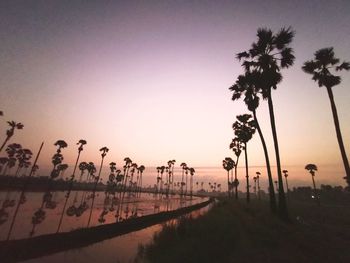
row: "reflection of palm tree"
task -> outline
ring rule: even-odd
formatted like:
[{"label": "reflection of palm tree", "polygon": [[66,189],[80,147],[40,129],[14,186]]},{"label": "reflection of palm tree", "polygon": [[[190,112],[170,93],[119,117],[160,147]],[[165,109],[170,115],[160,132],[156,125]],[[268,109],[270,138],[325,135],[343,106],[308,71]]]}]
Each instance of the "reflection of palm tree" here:
[{"label": "reflection of palm tree", "polygon": [[316,165],[314,164],[307,164],[305,167],[306,170],[308,170],[312,177],[313,186],[314,190],[314,195],[318,204],[320,205],[320,201],[318,196],[317,193],[316,186],[314,178],[315,174],[315,171],[319,170],[318,169]]},{"label": "reflection of palm tree", "polygon": [[258,108],[260,99],[258,95],[259,91],[259,81],[260,74],[256,71],[251,72],[248,68],[244,75],[240,75],[236,81],[235,84],[230,87],[230,90],[233,91],[232,100],[234,101],[239,99],[244,94],[244,101],[249,111],[253,112],[253,116],[255,123],[263,148],[265,159],[267,171],[269,186],[270,206],[271,212],[276,212],[277,208],[275,195],[272,176],[270,162],[267,148],[265,140],[260,126],[257,118],[256,109]]},{"label": "reflection of palm tree", "polygon": [[340,62],[338,58],[336,58],[334,53],[333,48],[325,48],[319,50],[315,52],[315,60],[305,62],[302,68],[306,73],[313,75],[313,80],[318,82],[319,87],[326,87],[331,106],[336,133],[339,146],[346,174],[345,178],[349,187],[350,187],[350,168],[343,141],[340,126],[336,107],[333,94],[332,88],[337,85],[340,84],[341,80],[340,76],[335,75],[331,73],[330,69],[334,69],[337,71],[346,70],[350,70],[350,62],[344,62],[339,65]]},{"label": "reflection of palm tree", "polygon": [[78,153],[78,154],[73,171],[73,173],[71,176],[69,185],[68,190],[66,194],[66,198],[61,215],[56,233],[58,233],[60,229],[62,222],[67,203],[72,189],[75,176],[76,168],[77,168],[81,152],[83,151],[83,146],[86,145],[87,142],[86,141],[81,139],[77,144],[78,146],[79,144]]},{"label": "reflection of palm tree", "polygon": [[95,197],[95,193],[97,185],[97,184],[99,181],[103,165],[103,162],[106,155],[109,150],[107,147],[103,147],[100,149],[101,155],[101,162],[99,172],[97,178],[96,177],[93,193],[93,197],[91,206],[90,211],[90,213],[88,221],[87,227],[89,227],[91,219],[92,213]]},{"label": "reflection of palm tree", "polygon": [[250,201],[249,184],[248,164],[247,149],[247,144],[249,140],[251,140],[252,137],[255,132],[255,121],[250,119],[253,117],[249,114],[243,114],[245,115],[240,115],[236,116],[237,120],[233,125],[232,127],[238,139],[244,144],[245,158],[246,173],[247,191],[247,196],[246,198],[248,203]]},{"label": "reflection of palm tree", "polygon": [[293,54],[293,49],[288,46],[292,41],[295,33],[289,27],[288,29],[283,28],[275,35],[271,30],[265,29],[258,29],[257,34],[258,38],[257,42],[253,43],[252,48],[247,52],[238,53],[237,57],[239,60],[244,59],[243,65],[247,71],[255,71],[259,73],[258,86],[262,94],[263,98],[268,100],[268,104],[270,117],[270,121],[274,144],[276,159],[278,179],[279,189],[279,198],[278,207],[281,218],[288,219],[288,214],[287,207],[283,185],[279,150],[273,105],[272,96],[272,89],[276,89],[278,84],[282,81],[281,69],[289,67],[293,65],[295,58]]},{"label": "reflection of palm tree", "polygon": [[5,140],[0,148],[0,152],[1,152],[6,144],[14,134],[15,129],[23,129],[24,125],[21,123],[17,123],[14,121],[9,121],[7,122],[10,127],[11,128],[6,131],[6,136]]}]

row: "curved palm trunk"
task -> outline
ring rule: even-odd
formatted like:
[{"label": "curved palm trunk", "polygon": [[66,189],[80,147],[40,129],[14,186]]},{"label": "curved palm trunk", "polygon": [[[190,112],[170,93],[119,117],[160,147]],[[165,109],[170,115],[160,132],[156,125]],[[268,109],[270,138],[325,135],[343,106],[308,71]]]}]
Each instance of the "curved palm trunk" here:
[{"label": "curved palm trunk", "polygon": [[235,168],[235,183],[236,181],[235,186],[235,199],[238,200],[238,190],[237,175],[237,170],[239,158],[239,156],[237,156]]},{"label": "curved palm trunk", "polygon": [[249,187],[249,182],[248,167],[247,149],[247,145],[245,142],[245,158],[246,174],[246,185],[247,183],[246,189],[247,193],[246,194],[246,199],[249,204],[250,200],[250,196]]},{"label": "curved palm trunk", "polygon": [[9,141],[10,137],[6,137],[6,138],[2,145],[1,144],[0,153],[2,151],[8,141]]},{"label": "curved palm trunk", "polygon": [[336,133],[339,146],[343,162],[346,174],[346,176],[345,178],[348,185],[350,188],[350,172],[349,161],[348,161],[344,145],[341,132],[340,127],[338,116],[333,94],[332,89],[327,87],[327,90],[331,105],[331,106]]},{"label": "curved palm trunk", "polygon": [[267,172],[269,185],[269,186],[270,208],[273,213],[275,213],[277,209],[275,194],[272,176],[271,169],[268,152],[265,140],[260,126],[256,115],[256,111],[254,109],[253,114],[254,118],[259,135],[263,148],[265,159]]},{"label": "curved palm trunk", "polygon": [[285,194],[283,186],[283,181],[282,176],[280,159],[278,141],[276,128],[275,121],[273,105],[271,94],[271,90],[270,89],[268,96],[268,103],[270,119],[271,126],[274,144],[276,159],[277,168],[278,180],[279,191],[278,198],[279,202],[278,203],[278,210],[279,214],[282,219],[288,219],[288,213],[286,201]]}]

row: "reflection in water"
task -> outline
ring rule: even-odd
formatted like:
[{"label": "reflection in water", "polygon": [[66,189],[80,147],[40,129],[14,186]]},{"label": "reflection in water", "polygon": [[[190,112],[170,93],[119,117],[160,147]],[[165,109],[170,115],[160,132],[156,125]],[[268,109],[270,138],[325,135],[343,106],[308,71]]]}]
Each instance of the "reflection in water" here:
[{"label": "reflection in water", "polygon": [[[117,192],[116,196],[102,192],[96,192],[95,204],[92,213],[90,226],[96,226],[102,224],[107,224],[116,222],[116,214],[119,222],[132,217],[138,217],[151,214],[175,209],[197,203],[203,200],[200,198],[181,198],[178,194],[168,198],[150,193],[125,194],[124,199],[119,197]],[[32,236],[37,236],[56,232],[66,196],[64,191],[58,191],[54,192],[48,192],[44,194],[40,192],[26,192],[27,201],[19,207],[18,215],[12,230],[11,239],[17,239],[28,238],[29,231]],[[60,232],[66,232],[75,229],[85,227],[90,213],[84,213],[87,209],[89,200],[91,202],[91,194],[84,191],[72,191],[68,203],[73,205],[76,195],[79,202],[74,209],[67,210],[63,218]],[[1,212],[7,215],[0,215],[4,222],[0,227],[0,240],[5,240],[11,224],[10,224],[15,211],[15,207],[9,207]],[[21,194],[14,191],[10,194],[16,198],[16,204]],[[56,196],[55,206],[51,205],[53,196]],[[0,192],[0,195],[4,195],[4,192]],[[119,214],[116,213],[119,207]],[[123,192],[119,195],[123,196]]]},{"label": "reflection in water", "polygon": [[[102,262],[106,263],[127,262],[133,262],[138,252],[139,247],[142,243],[144,245],[151,242],[154,234],[162,230],[162,227],[166,224],[172,224],[177,223],[177,219],[172,219],[163,224],[159,224],[137,231],[100,242],[90,246],[58,253],[52,255],[22,262],[29,263],[44,263],[48,262],[52,263],[71,262],[79,263]],[[195,217],[207,212],[209,208],[206,207],[189,214],[193,217]]]}]

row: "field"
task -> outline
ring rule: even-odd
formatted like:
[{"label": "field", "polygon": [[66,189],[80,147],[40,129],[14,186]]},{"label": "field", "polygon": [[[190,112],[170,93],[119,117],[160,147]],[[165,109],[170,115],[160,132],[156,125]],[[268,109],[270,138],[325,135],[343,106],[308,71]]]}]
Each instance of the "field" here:
[{"label": "field", "polygon": [[267,203],[257,201],[247,204],[242,200],[238,201],[223,199],[216,203],[208,213],[195,219],[191,218],[183,218],[179,224],[166,225],[160,233],[154,236],[153,244],[140,246],[138,262],[248,262],[350,262],[350,211],[348,206],[318,206],[314,203],[290,202],[290,222],[284,222],[269,212]]}]

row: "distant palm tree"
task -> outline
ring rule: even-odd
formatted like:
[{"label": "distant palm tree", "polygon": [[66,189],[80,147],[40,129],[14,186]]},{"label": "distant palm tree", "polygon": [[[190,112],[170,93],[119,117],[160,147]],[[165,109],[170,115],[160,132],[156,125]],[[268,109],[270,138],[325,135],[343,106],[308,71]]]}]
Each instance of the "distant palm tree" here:
[{"label": "distant palm tree", "polygon": [[29,160],[30,160],[32,156],[32,152],[28,149],[19,149],[16,154],[16,158],[17,158],[19,164],[18,165],[17,171],[15,172],[15,176],[18,176],[21,169],[27,166],[28,168],[30,164]]},{"label": "distant palm tree", "polygon": [[254,192],[254,193],[257,199],[257,177],[255,176],[253,177],[254,185],[254,190],[253,188]]},{"label": "distant palm tree", "polygon": [[289,192],[288,179],[287,180],[288,174],[288,170],[284,170],[282,171],[285,178],[286,186],[287,190],[286,188],[287,192],[287,198],[289,196]]},{"label": "distant palm tree", "polygon": [[228,195],[230,198],[230,194],[231,184],[229,178],[229,173],[235,166],[235,162],[231,159],[233,158],[227,157],[223,160],[222,165],[223,163],[223,167],[227,172],[227,183],[228,191]]},{"label": "distant palm tree", "polygon": [[258,40],[252,44],[252,48],[247,51],[236,54],[239,60],[244,59],[243,65],[247,71],[255,71],[260,74],[257,83],[263,98],[268,100],[268,105],[270,117],[270,121],[274,144],[276,159],[279,190],[279,195],[278,209],[280,217],[286,220],[288,219],[288,213],[285,195],[283,187],[283,182],[281,168],[279,149],[272,97],[272,89],[276,89],[278,84],[282,81],[281,69],[287,68],[293,65],[295,58],[293,54],[293,49],[289,46],[294,37],[294,31],[290,28],[283,28],[275,35],[271,30],[264,28],[259,28],[257,32]]},{"label": "distant palm tree", "polygon": [[6,136],[5,140],[0,148],[0,152],[2,151],[6,144],[14,134],[15,129],[23,129],[24,125],[21,123],[17,123],[14,121],[9,121],[7,122],[10,127],[11,128],[6,131]]},{"label": "distant palm tree", "polygon": [[234,168],[235,170],[235,178],[233,182],[233,186],[235,187],[235,198],[237,201],[238,197],[238,189],[239,181],[237,177],[237,170],[238,166],[239,158],[243,149],[244,149],[244,145],[237,136],[231,141],[229,148],[232,149],[236,156],[236,160]]},{"label": "distant palm tree", "polygon": [[314,178],[315,174],[315,171],[319,170],[318,169],[316,165],[314,164],[307,164],[305,167],[306,170],[308,170],[312,177],[313,186],[314,190],[314,196],[318,204],[319,205],[320,205],[320,201],[317,193],[316,186]]},{"label": "distant palm tree", "polygon": [[240,115],[236,116],[237,120],[233,125],[232,127],[235,133],[235,134],[238,138],[244,145],[245,157],[246,174],[247,190],[247,194],[246,198],[247,202],[250,202],[249,183],[248,162],[247,148],[247,144],[251,139],[253,135],[255,132],[255,121],[250,119],[253,117],[249,114],[242,114],[244,115]]},{"label": "distant palm tree", "polygon": [[142,184],[143,184],[142,180],[142,176],[145,169],[145,166],[144,165],[140,165],[138,168],[138,172],[140,173],[139,186],[138,185],[139,189],[140,195],[142,191]]},{"label": "distant palm tree", "polygon": [[234,101],[240,99],[244,94],[244,101],[248,109],[248,110],[252,112],[255,123],[256,128],[258,132],[262,145],[264,153],[265,159],[268,178],[269,186],[270,207],[271,211],[275,213],[277,211],[277,207],[274,188],[269,157],[265,139],[262,132],[257,116],[256,111],[259,106],[259,100],[260,102],[259,93],[259,85],[260,73],[256,70],[251,72],[247,67],[245,70],[245,74],[239,76],[234,85],[229,88],[233,92],[232,99]]},{"label": "distant palm tree", "polygon": [[332,88],[342,82],[340,76],[334,75],[331,71],[333,68],[337,71],[346,70],[350,70],[350,62],[344,62],[339,65],[340,61],[339,59],[335,57],[333,47],[321,49],[315,52],[314,56],[315,56],[314,60],[308,61],[305,62],[302,68],[306,73],[314,75],[312,79],[318,83],[319,87],[326,87],[331,106],[335,128],[338,142],[344,166],[346,174],[344,178],[347,182],[349,189],[350,187],[350,168],[342,137],[338,116],[333,94]]},{"label": "distant palm tree", "polygon": [[181,195],[183,195],[184,178],[185,168],[186,170],[187,164],[183,162],[183,163],[180,164],[180,165],[182,168],[182,172],[181,187]]},{"label": "distant palm tree", "polygon": [[190,194],[191,198],[193,194],[193,177],[195,173],[195,169],[193,168],[189,168],[190,176]]},{"label": "distant palm tree", "polygon": [[104,159],[107,154],[107,152],[110,150],[106,147],[102,147],[99,151],[101,152],[101,162],[99,172],[97,178],[96,178],[94,187],[93,192],[93,197],[91,206],[90,213],[88,221],[87,227],[89,227],[91,219],[93,207],[94,206],[95,194],[96,189],[97,185],[100,180],[101,170],[102,172],[103,163]]},{"label": "distant palm tree", "polygon": [[[7,170],[10,169],[16,165],[16,161],[17,161],[16,155],[21,151],[22,147],[21,145],[16,143],[12,143],[7,146],[6,150],[5,150],[8,157],[7,156],[7,160],[3,169],[3,176],[7,174],[8,176]],[[5,159],[4,160],[5,162]]]},{"label": "distant palm tree", "polygon": [[260,179],[261,173],[260,172],[256,172],[257,183],[258,191],[258,198],[260,201],[261,196],[260,198]]}]

